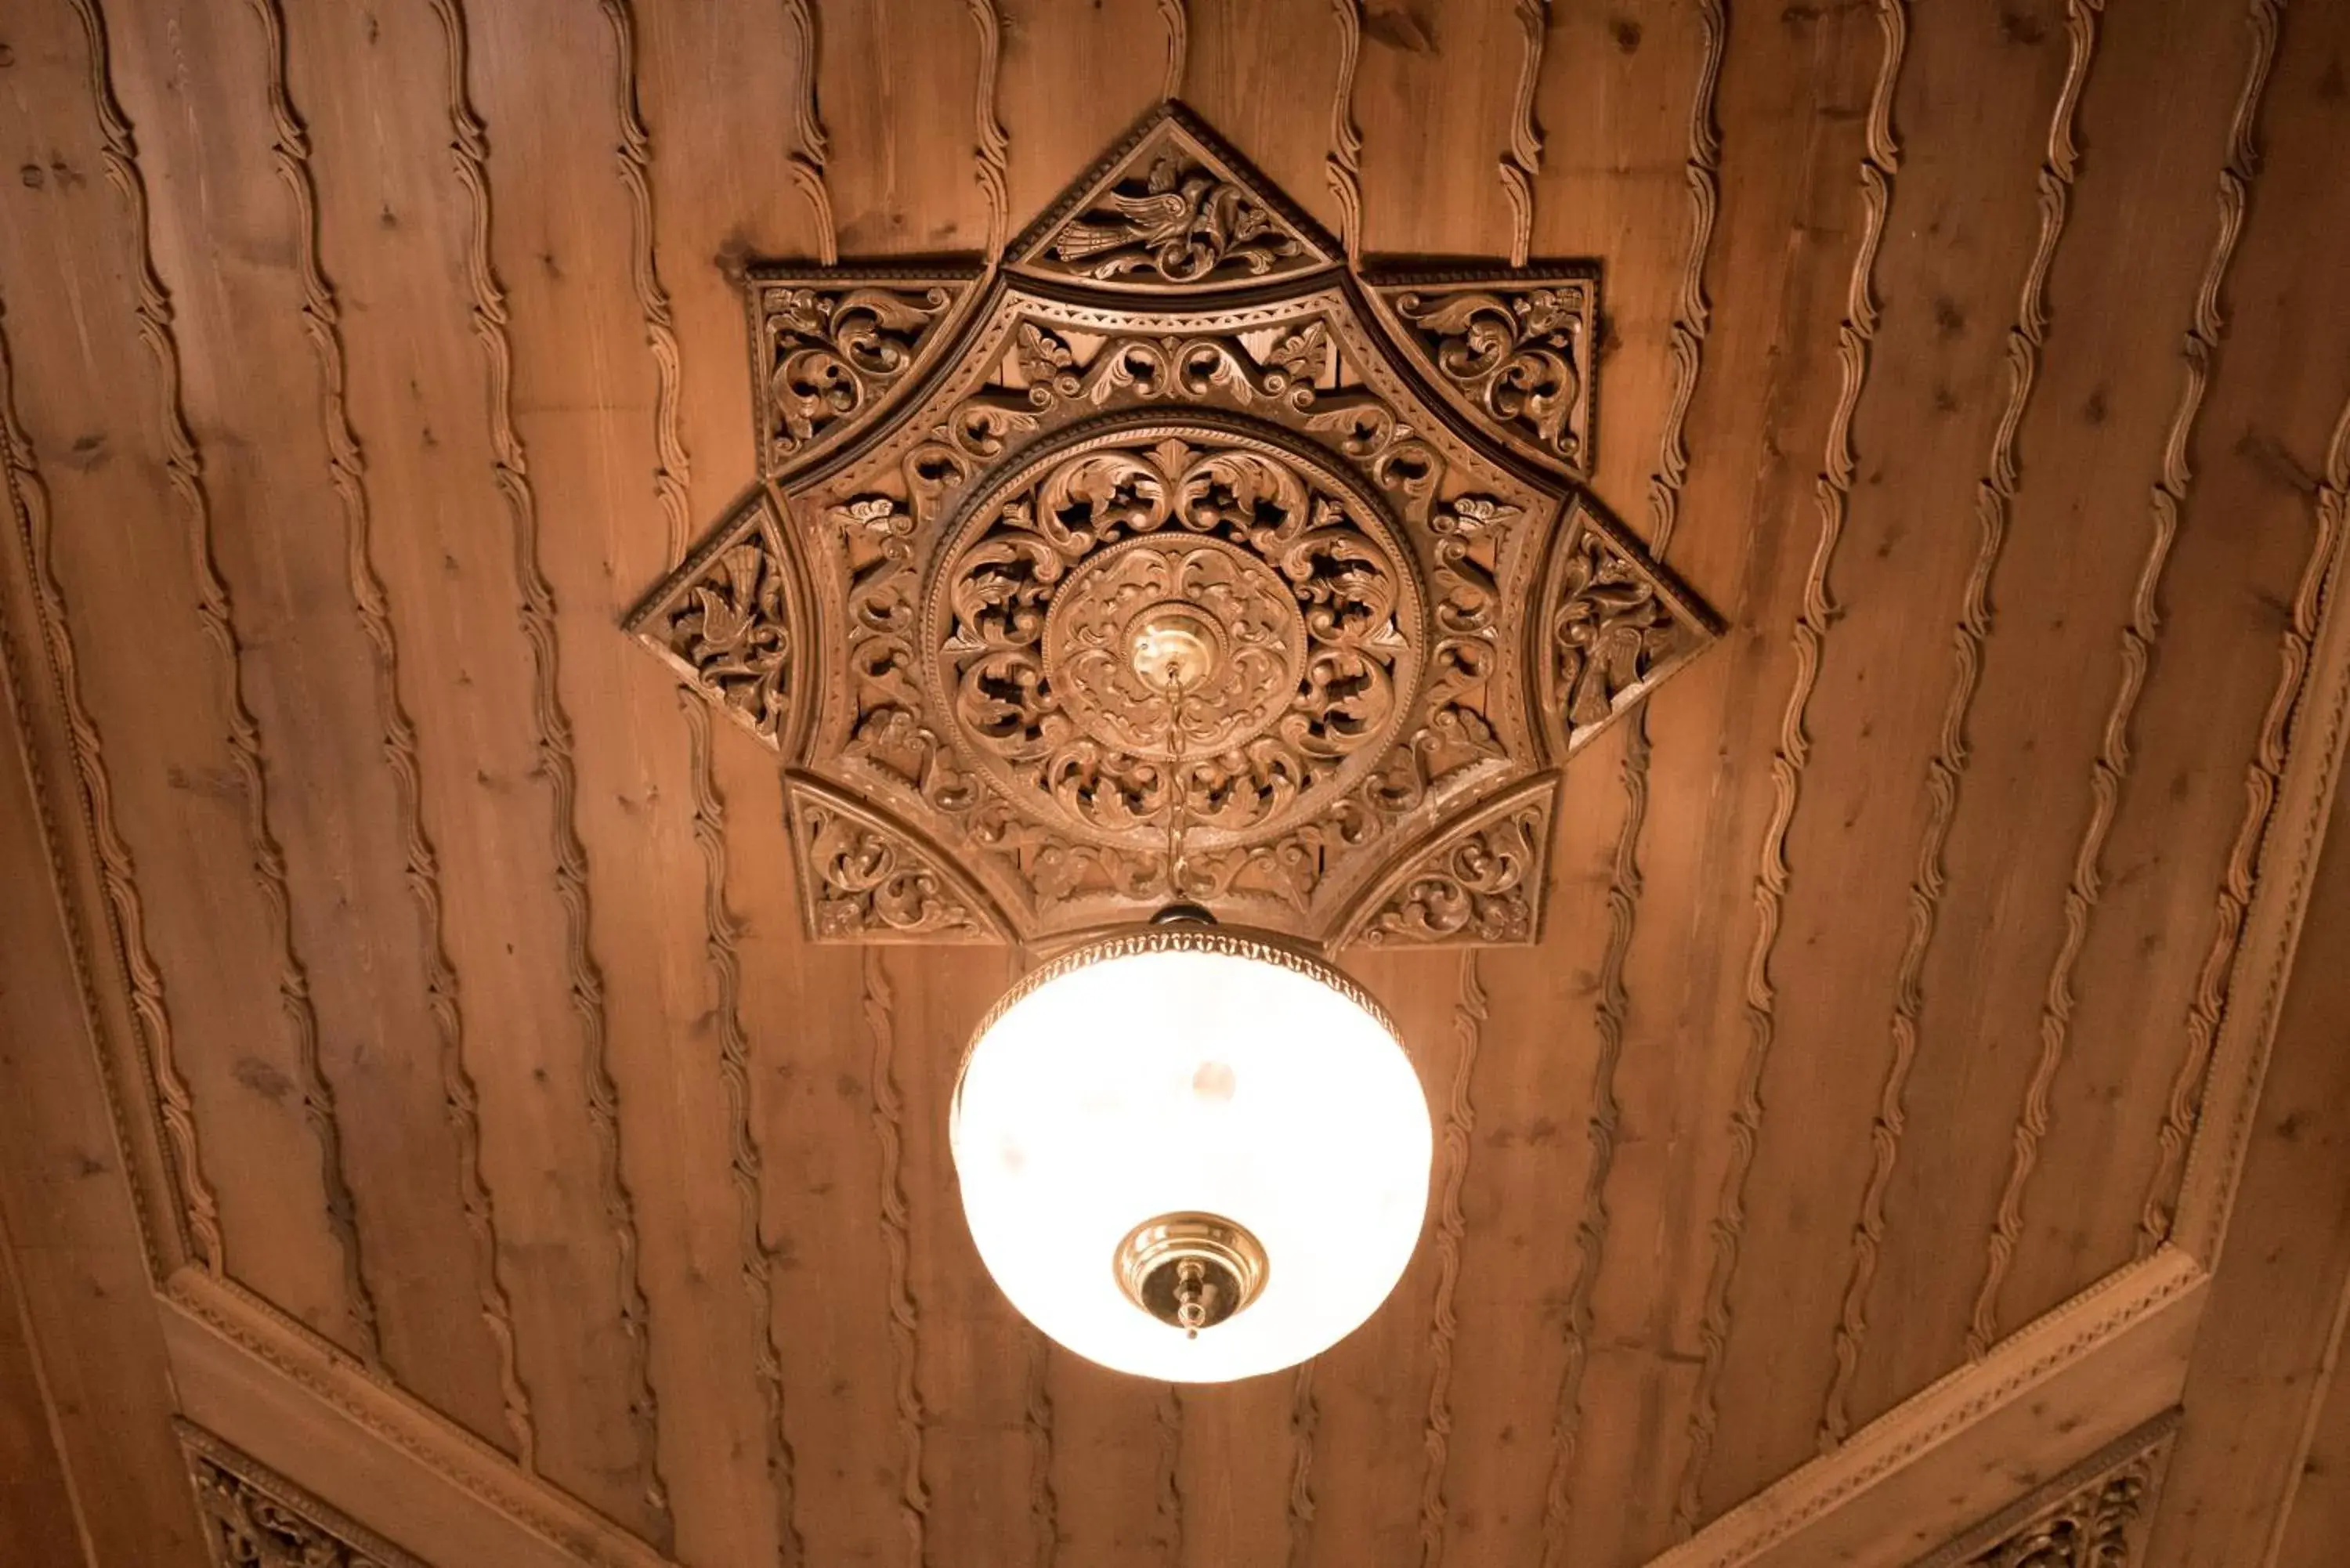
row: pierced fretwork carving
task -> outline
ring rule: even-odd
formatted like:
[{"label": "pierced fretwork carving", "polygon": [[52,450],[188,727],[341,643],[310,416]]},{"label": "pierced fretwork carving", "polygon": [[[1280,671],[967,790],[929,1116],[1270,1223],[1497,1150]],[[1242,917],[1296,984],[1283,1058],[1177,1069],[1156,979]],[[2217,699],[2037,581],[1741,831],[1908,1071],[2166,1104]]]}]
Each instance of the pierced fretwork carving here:
[{"label": "pierced fretwork carving", "polygon": [[970,286],[968,279],[884,275],[867,279],[823,277],[754,271],[751,280],[757,339],[754,393],[764,468],[779,474],[805,462],[873,415],[939,345],[941,330]]},{"label": "pierced fretwork carving", "polygon": [[773,499],[762,490],[743,499],[731,522],[703,543],[655,598],[631,616],[628,628],[671,663],[691,683],[718,701],[724,711],[771,743],[779,743],[793,727],[802,680],[797,665],[807,657],[798,631],[805,616]]},{"label": "pierced fretwork carving", "polygon": [[1526,943],[1539,932],[1555,768],[1712,635],[1709,622],[1571,477],[1588,454],[1593,273],[1566,267],[1497,279],[1430,275],[1356,287],[1335,243],[1186,111],[1166,105],[1070,187],[978,284],[895,270],[752,271],[766,480],[629,621],[682,676],[777,751],[789,774],[805,919],[816,940],[1055,940],[1191,899],[1229,919],[1318,941]]},{"label": "pierced fretwork carving", "polygon": [[203,1532],[214,1568],[427,1568],[424,1564],[259,1463],[190,1424],[176,1423],[198,1503]]},{"label": "pierced fretwork carving", "polygon": [[989,908],[985,896],[906,829],[811,780],[796,778],[790,784],[790,805],[803,866],[802,897],[809,929],[820,940],[1003,942],[1011,935]]},{"label": "pierced fretwork carving", "polygon": [[2157,1493],[2168,1464],[2177,1424],[2176,1411],[2137,1429],[1914,1564],[1912,1568],[2135,1568],[2143,1563]]},{"label": "pierced fretwork carving", "polygon": [[1711,634],[1702,619],[1627,544],[1587,517],[1565,540],[1554,568],[1538,629],[1544,705],[1559,743],[1570,753],[1708,640]]},{"label": "pierced fretwork carving", "polygon": [[1251,284],[1327,267],[1336,259],[1335,246],[1238,159],[1178,110],[1148,124],[1045,215],[1013,248],[1020,266],[1118,289],[1173,290]]},{"label": "pierced fretwork carving", "polygon": [[1341,940],[1368,946],[1450,944],[1513,945],[1535,941],[1547,871],[1547,852],[1556,785],[1547,775],[1476,814],[1404,861],[1401,872],[1390,875],[1346,929]]},{"label": "pierced fretwork carving", "polygon": [[1386,277],[1370,285],[1373,294],[1391,315],[1392,324],[1434,371],[1433,379],[1471,413],[1518,446],[1578,473],[1589,472],[1592,462],[1593,347],[1596,323],[1596,279],[1587,268],[1544,268]]}]

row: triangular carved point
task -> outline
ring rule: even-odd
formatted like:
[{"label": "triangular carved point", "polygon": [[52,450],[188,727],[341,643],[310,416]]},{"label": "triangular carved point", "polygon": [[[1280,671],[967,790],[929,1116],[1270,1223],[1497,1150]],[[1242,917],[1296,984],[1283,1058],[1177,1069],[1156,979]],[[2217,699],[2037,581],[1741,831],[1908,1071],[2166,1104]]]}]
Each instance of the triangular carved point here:
[{"label": "triangular carved point", "polygon": [[1249,287],[1334,267],[1341,257],[1337,244],[1243,158],[1180,104],[1170,100],[1151,110],[1120,143],[1067,189],[1011,247],[1008,264],[1022,273],[1125,293],[1168,295]]},{"label": "triangular carved point", "polygon": [[1364,286],[1386,327],[1409,353],[1428,380],[1472,421],[1547,466],[1586,477],[1596,461],[1594,418],[1599,277],[1596,263],[1535,262],[1522,269],[1473,265],[1380,265],[1367,268]]},{"label": "triangular carved point", "polygon": [[1534,685],[1551,748],[1561,760],[1580,750],[1673,671],[1714,641],[1720,633],[1714,619],[1625,533],[1586,503],[1578,504],[1564,526],[1545,582],[1534,639]]},{"label": "triangular carved point", "polygon": [[1514,788],[1402,853],[1342,922],[1336,946],[1520,946],[1537,942],[1559,778],[1547,773]]},{"label": "triangular carved point", "polygon": [[801,642],[810,623],[793,556],[782,539],[782,501],[764,484],[746,493],[686,559],[626,621],[626,628],[673,668],[684,681],[773,749],[783,752],[794,742],[807,704],[813,666]]},{"label": "triangular carved point", "polygon": [[890,815],[809,774],[793,773],[786,781],[804,920],[811,940],[829,943],[915,942],[935,944],[1007,944],[1014,940],[1010,923],[985,892],[945,854]]},{"label": "triangular carved point", "polygon": [[744,275],[754,341],[754,402],[761,469],[774,477],[799,472],[870,424],[915,384],[949,342],[983,274],[975,262],[935,265],[861,265],[827,269],[777,264],[754,265]]}]

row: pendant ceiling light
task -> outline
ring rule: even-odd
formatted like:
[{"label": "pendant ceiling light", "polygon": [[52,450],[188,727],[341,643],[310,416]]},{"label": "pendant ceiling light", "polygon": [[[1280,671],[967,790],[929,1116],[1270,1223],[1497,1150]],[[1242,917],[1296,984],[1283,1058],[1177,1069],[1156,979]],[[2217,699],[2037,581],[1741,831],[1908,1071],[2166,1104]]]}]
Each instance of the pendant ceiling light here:
[{"label": "pendant ceiling light", "polygon": [[1429,1183],[1432,1134],[1423,1088],[1386,1014],[1339,971],[1303,950],[1191,916],[1169,918],[1081,946],[1026,975],[983,1022],[964,1058],[950,1134],[968,1220],[981,1258],[1016,1308],[1060,1345],[1116,1370],[1177,1382],[1221,1382],[1274,1371],[1305,1360],[1354,1331],[1388,1295],[1418,1241]]}]

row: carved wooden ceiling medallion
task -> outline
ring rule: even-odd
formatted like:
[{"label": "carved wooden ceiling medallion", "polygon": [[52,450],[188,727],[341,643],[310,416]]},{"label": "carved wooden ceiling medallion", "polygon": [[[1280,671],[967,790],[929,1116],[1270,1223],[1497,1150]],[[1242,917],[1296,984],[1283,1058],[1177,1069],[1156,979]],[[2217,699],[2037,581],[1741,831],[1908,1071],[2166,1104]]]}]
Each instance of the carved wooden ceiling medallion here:
[{"label": "carved wooden ceiling medallion", "polygon": [[629,620],[630,630],[785,759],[807,921],[819,940],[1005,941],[1066,936],[1192,899],[1233,920],[1323,942],[1529,942],[1538,934],[1556,769],[1715,635],[1712,621],[1589,496],[1596,269],[1584,265],[1405,273],[1363,268],[1187,112],[1170,103],[1152,114],[994,262],[959,268],[756,266],[748,278],[762,480]]}]

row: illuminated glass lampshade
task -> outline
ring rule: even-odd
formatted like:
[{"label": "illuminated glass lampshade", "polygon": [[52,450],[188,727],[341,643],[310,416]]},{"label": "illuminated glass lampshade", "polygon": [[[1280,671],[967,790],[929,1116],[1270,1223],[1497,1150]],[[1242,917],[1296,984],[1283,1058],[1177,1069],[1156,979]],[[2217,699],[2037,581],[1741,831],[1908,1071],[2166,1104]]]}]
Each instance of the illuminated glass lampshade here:
[{"label": "illuminated glass lampshade", "polygon": [[982,1023],[964,1061],[950,1131],[968,1220],[981,1258],[1015,1307],[1060,1345],[1115,1369],[1169,1381],[1213,1383],[1272,1372],[1305,1360],[1353,1332],[1388,1295],[1418,1243],[1429,1184],[1432,1133],[1422,1087],[1385,1013],[1336,970],[1272,938],[1188,919],[1138,928],[1073,950],[1024,978]]}]

